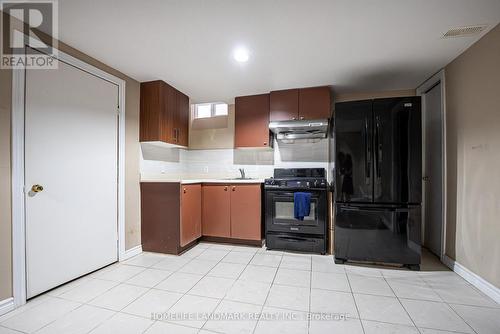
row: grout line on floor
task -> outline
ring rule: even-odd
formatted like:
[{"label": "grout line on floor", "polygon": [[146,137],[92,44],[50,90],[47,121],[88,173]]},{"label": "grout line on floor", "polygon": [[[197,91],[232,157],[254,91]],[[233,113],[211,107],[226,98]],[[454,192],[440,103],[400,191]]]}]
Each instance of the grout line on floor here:
[{"label": "grout line on floor", "polygon": [[[123,282],[119,281],[112,281],[118,283],[118,284],[105,291],[99,295],[84,303],[81,305],[86,305],[103,309],[110,311],[115,312],[114,316],[118,313],[127,314],[133,316],[137,316],[136,314],[132,314],[128,313],[122,311],[131,304],[146,294],[155,287],[142,287],[147,289],[141,294],[135,298],[119,310],[118,311],[99,306],[88,304],[102,295],[121,284],[126,284],[125,282],[130,279],[138,275],[143,272],[147,269],[153,267],[151,266],[149,267],[139,266],[145,269],[132,276]],[[166,279],[186,265],[191,262],[195,258],[189,258],[189,261],[180,267],[165,278]],[[154,325],[158,321],[147,317],[140,317],[150,320],[154,322],[148,328]],[[98,326],[102,325],[105,321],[109,320],[109,318],[104,321],[98,324]],[[205,249],[198,255],[200,255],[206,251]],[[72,301],[73,300],[65,299],[61,297],[61,299]],[[119,263],[123,265],[128,265],[123,263]],[[138,254],[134,257],[142,255]],[[157,263],[161,262],[163,259],[157,262]],[[98,277],[91,279],[99,279]],[[91,330],[92,332],[97,326]],[[184,295],[178,299],[180,300]],[[155,286],[161,283],[156,284]],[[67,290],[69,291],[73,289]]]},{"label": "grout line on floor", "polygon": [[275,273],[271,282],[270,286],[263,304],[260,311],[260,316],[258,321],[256,322],[252,332],[252,334],[254,334],[258,325],[261,320],[260,317],[262,317],[262,315],[264,308],[265,307],[273,286],[276,278],[277,273],[283,259],[283,255],[281,255],[280,262]]},{"label": "grout line on floor", "polygon": [[385,277],[383,277],[384,282],[388,285],[394,295],[405,312],[415,328],[417,329],[418,333],[421,333],[420,329],[417,327],[415,322],[408,311],[404,306],[397,294],[396,294],[394,290]]},{"label": "grout line on floor", "polygon": [[361,314],[358,307],[356,299],[354,295],[348,273],[346,270],[346,275],[350,290],[351,297],[352,297],[356,308],[357,314],[358,312],[358,317],[363,333],[366,334],[365,328],[364,327],[363,322],[361,318]]},{"label": "grout line on floor", "polygon": [[[304,271],[308,270],[295,268],[281,268],[285,257],[291,257],[282,252],[278,254],[266,254],[264,250],[258,249],[254,252],[237,252],[234,247],[228,249],[209,246],[199,251],[201,252],[193,257],[188,257],[184,264],[174,270],[162,268],[154,268],[155,265],[163,260],[162,259],[150,266],[143,266],[118,262],[119,266],[130,266],[143,268],[141,270],[123,281],[107,280],[98,277],[84,276],[89,278],[83,284],[96,280],[116,282],[115,285],[89,300],[83,303],[62,297],[61,295],[81,286],[81,284],[76,285],[65,291],[58,296],[51,295],[50,292],[45,295],[49,298],[55,298],[80,304],[79,306],[51,322],[36,330],[39,330],[66,316],[79,309],[84,305],[107,310],[113,312],[110,316],[96,325],[90,331],[102,325],[110,319],[118,314],[129,314],[123,311],[125,308],[150,291],[154,290],[163,291],[168,291],[163,289],[157,289],[156,286],[160,284],[174,274],[177,273],[194,260],[199,258],[203,254],[208,250],[224,251],[226,254],[217,261],[213,261],[215,264],[206,273],[202,275],[196,283],[184,293],[169,291],[181,295],[179,298],[166,312],[167,312],[173,307],[186,295],[195,296],[200,296],[191,293],[192,289],[205,277],[220,277],[210,275],[210,273],[215,267],[221,263],[233,263],[231,262],[223,262],[226,257],[231,253],[252,254],[249,260],[245,263],[235,263],[241,265],[242,269],[239,274],[232,277],[233,281],[231,285],[221,298],[216,298],[204,296],[199,297],[214,299],[219,300],[211,312],[212,315],[224,300],[231,301],[226,298],[228,293],[232,288],[241,278],[246,269],[250,266],[257,266],[271,268],[275,269],[272,281],[265,284],[270,284],[263,305],[245,302],[235,301],[234,302],[251,305],[259,306],[262,313],[269,299],[272,288],[277,285],[276,281],[279,269],[286,269]],[[318,272],[334,274],[345,274],[349,287],[349,292],[354,300],[355,306],[358,313],[357,321],[360,321],[363,333],[365,330],[354,294],[350,280],[354,276],[362,276],[383,278],[386,283],[394,294],[391,298],[397,298],[399,302],[412,322],[417,331],[421,332],[404,306],[401,300],[411,300],[444,304],[451,308],[453,313],[455,314],[471,328],[474,333],[477,333],[472,326],[453,309],[452,305],[461,305],[473,307],[492,309],[498,309],[498,307],[491,306],[473,305],[457,303],[449,303],[443,300],[437,289],[433,288],[429,281],[425,279],[425,276],[418,272],[416,277],[428,288],[439,296],[440,301],[421,299],[400,297],[395,293],[393,288],[389,282],[394,279],[407,279],[411,280],[414,276],[396,277],[386,276],[382,270],[380,276],[368,276],[344,268],[343,272],[313,271],[313,262],[315,257],[311,256],[301,257],[297,256],[297,258],[308,258],[310,261],[309,265],[309,285],[308,314],[311,314],[312,292],[312,279],[313,273]],[[112,289],[122,284],[142,287],[146,290],[118,311],[89,304]],[[146,271],[148,269],[153,269],[171,272],[163,280],[151,287],[146,287],[138,285],[127,283],[127,281]],[[278,267],[251,263],[257,255],[261,256],[280,256]],[[154,320],[148,317],[139,316],[135,314],[130,314],[132,316],[150,320],[152,321],[151,325],[145,329],[142,333],[146,332],[159,320]],[[205,329],[206,321],[200,328],[192,327],[189,325],[174,323],[176,325],[199,330]],[[304,313],[304,311],[293,310],[286,307],[276,307],[285,310]],[[261,320],[259,318],[254,324],[252,334],[256,331],[258,324]],[[310,331],[311,321],[310,316],[307,322],[307,329]],[[345,292],[346,291],[333,290],[318,288],[318,290]],[[387,322],[374,320],[368,320],[374,322],[392,324],[391,322]],[[376,294],[360,293],[362,295],[366,295],[381,296]],[[297,286],[286,284],[278,284],[284,286],[293,287]],[[40,301],[39,305],[46,303],[48,299]],[[107,267],[100,269],[107,273]],[[19,313],[20,314],[30,309],[28,308]],[[464,286],[471,287],[467,282]],[[138,254],[132,259],[142,255]],[[167,321],[159,321],[161,322],[172,323]],[[0,327],[4,327],[0,323]]]},{"label": "grout line on floor", "polygon": [[[251,261],[258,252],[257,250],[252,256],[250,260],[245,266],[243,269],[236,278],[230,288],[229,288],[216,306],[211,313],[211,315],[212,315],[222,302],[225,298],[227,294],[232,288],[234,285],[239,279],[248,266]],[[222,258],[220,260],[212,269],[220,263],[224,263],[221,261],[232,252],[232,248],[230,251],[228,251],[226,255]],[[208,319],[202,326],[199,330],[203,330],[205,326],[208,322]],[[210,273],[211,269],[207,274]]]},{"label": "grout line on floor", "polygon": [[446,305],[450,308],[452,312],[458,316],[465,324],[471,328],[474,333],[478,334],[478,332],[470,325],[468,321],[467,321],[452,307],[447,302]]},{"label": "grout line on floor", "polygon": [[308,332],[310,331],[311,321],[311,308],[312,290],[312,276],[313,272],[312,263],[313,261],[311,256],[310,261],[310,265],[309,284],[309,306],[308,310],[309,310],[308,314],[309,320],[308,318],[307,328]]}]

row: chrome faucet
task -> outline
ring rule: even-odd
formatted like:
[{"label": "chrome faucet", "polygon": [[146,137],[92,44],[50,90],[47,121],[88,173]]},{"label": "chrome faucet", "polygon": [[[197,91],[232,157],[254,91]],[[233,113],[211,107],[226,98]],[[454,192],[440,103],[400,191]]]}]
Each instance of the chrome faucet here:
[{"label": "chrome faucet", "polygon": [[245,176],[245,172],[244,168],[239,168],[239,171],[241,175],[241,179],[245,179],[246,178]]}]

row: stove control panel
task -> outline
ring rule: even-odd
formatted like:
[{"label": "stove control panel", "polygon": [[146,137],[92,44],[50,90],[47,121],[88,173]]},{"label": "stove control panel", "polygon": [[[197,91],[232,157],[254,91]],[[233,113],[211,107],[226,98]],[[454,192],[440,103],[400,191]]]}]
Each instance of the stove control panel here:
[{"label": "stove control panel", "polygon": [[292,188],[308,189],[311,188],[327,188],[327,183],[326,179],[322,178],[308,178],[286,179],[281,179],[269,178],[271,179],[266,179],[264,184],[266,188],[283,188],[281,189]]}]

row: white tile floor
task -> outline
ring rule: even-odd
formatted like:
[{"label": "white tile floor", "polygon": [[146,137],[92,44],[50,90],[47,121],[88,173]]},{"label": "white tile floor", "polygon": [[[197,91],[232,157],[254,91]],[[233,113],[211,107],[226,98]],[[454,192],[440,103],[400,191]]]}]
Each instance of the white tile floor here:
[{"label": "white tile floor", "polygon": [[[182,333],[362,333],[368,334],[387,333],[410,333],[433,334],[459,333],[500,334],[500,306],[452,272],[439,265],[417,272],[383,268],[335,264],[331,256],[297,254],[249,247],[202,243],[180,256],[143,253],[123,263],[115,264],[53,290],[30,301],[24,306],[0,318],[0,334],[27,333],[71,334],[82,333],[102,334],[113,333],[127,334]],[[151,313],[157,315],[152,321]],[[233,318],[220,318],[225,315]]]}]

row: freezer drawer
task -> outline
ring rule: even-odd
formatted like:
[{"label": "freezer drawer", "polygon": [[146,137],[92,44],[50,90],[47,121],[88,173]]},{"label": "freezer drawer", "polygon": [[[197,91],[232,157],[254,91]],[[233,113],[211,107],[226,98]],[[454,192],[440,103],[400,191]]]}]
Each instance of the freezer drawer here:
[{"label": "freezer drawer", "polygon": [[420,265],[421,257],[421,206],[415,206],[406,208],[391,206],[382,207],[372,206],[361,206],[336,204],[335,233],[335,259],[346,260],[391,263],[407,265]]}]

